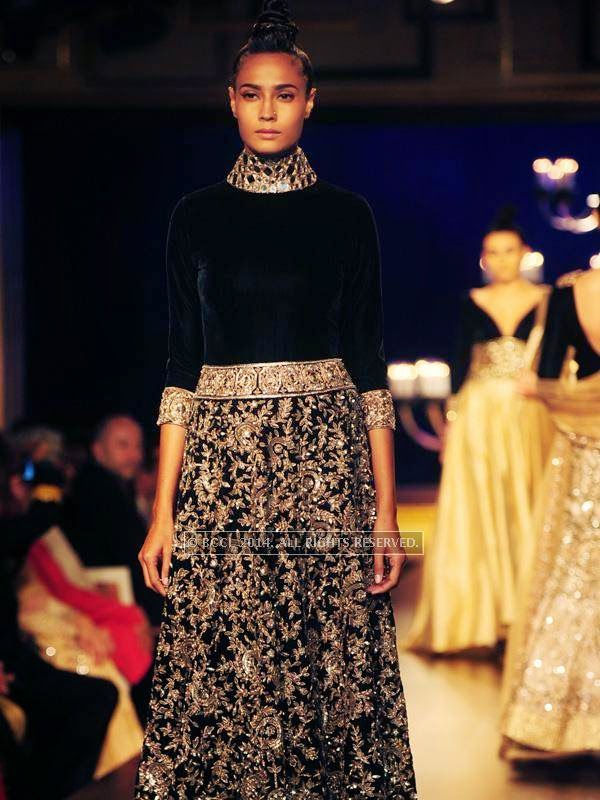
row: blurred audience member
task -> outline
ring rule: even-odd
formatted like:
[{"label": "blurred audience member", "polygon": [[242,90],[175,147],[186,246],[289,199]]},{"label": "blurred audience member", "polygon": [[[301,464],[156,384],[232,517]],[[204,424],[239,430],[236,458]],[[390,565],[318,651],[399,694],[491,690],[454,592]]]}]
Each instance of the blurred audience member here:
[{"label": "blurred audience member", "polygon": [[[34,642],[19,630],[17,590],[24,560],[31,545],[60,519],[60,483],[40,483],[30,463],[26,469],[29,480],[24,480],[23,465],[16,462],[7,442],[2,438],[0,442],[0,658],[3,676],[2,695],[23,710],[26,721],[25,733],[21,738],[11,725],[2,725],[0,744],[7,793],[11,800],[60,800],[89,782],[93,775],[117,701],[117,691],[112,683],[100,678],[92,678],[57,669],[40,657]],[[19,753],[20,759],[13,759],[15,752]]]},{"label": "blurred audience member", "polygon": [[96,429],[93,438],[90,456],[75,478],[65,501],[64,530],[85,566],[104,566],[127,565],[130,570],[136,602],[144,608],[153,626],[159,625],[163,603],[163,598],[145,587],[137,556],[146,536],[146,521],[137,508],[136,495],[136,480],[144,458],[142,429],[134,419],[125,415],[114,415],[103,419]]},{"label": "blurred audience member", "polygon": [[148,448],[146,457],[138,475],[136,481],[136,500],[138,510],[145,520],[148,527],[151,522],[153,504],[155,495],[157,479],[158,457],[158,445],[154,444],[153,446]]}]

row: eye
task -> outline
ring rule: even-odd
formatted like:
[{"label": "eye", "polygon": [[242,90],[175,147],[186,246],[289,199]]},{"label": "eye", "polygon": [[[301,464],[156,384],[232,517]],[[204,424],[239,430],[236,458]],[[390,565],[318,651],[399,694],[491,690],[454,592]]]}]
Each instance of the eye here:
[{"label": "eye", "polygon": [[280,100],[281,99],[288,100],[293,100],[294,98],[294,93],[284,92],[279,95]]},{"label": "eye", "polygon": [[257,93],[255,92],[248,91],[241,94],[244,99],[252,99],[257,97]]}]

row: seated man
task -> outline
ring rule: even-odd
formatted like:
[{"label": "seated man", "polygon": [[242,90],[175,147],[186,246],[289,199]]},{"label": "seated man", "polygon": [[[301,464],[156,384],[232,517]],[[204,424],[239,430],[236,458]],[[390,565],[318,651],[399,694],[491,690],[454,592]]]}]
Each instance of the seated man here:
[{"label": "seated man", "polygon": [[87,567],[125,565],[130,568],[136,602],[143,607],[153,625],[159,624],[164,599],[145,586],[137,555],[146,537],[146,522],[138,511],[135,493],[135,479],[143,461],[143,436],[141,427],[134,419],[126,415],[113,415],[102,420],[95,430],[89,458],[74,479],[65,501],[63,523],[64,531],[83,562]]}]

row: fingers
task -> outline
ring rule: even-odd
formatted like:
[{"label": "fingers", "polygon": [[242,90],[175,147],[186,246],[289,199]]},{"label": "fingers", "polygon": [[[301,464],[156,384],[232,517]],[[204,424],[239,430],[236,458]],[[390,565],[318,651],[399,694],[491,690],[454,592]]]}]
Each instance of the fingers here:
[{"label": "fingers", "polygon": [[372,594],[381,594],[391,590],[398,584],[402,569],[407,560],[407,555],[403,552],[393,552],[385,554],[390,564],[390,570],[388,575],[380,582],[366,588]]},{"label": "fingers", "polygon": [[161,580],[162,584],[166,587],[169,581],[169,574],[171,563],[171,559],[172,547],[168,545],[164,545],[163,550],[162,556],[161,573]]},{"label": "fingers", "polygon": [[148,573],[145,562],[145,557],[143,551],[140,551],[138,555],[138,561],[140,562],[143,573],[144,581],[146,587],[151,589],[152,587],[150,582]]},{"label": "fingers", "polygon": [[161,581],[158,569],[158,556],[152,556],[154,557],[147,558],[145,562],[148,573],[151,586],[155,591],[163,596],[167,595],[165,587]]},{"label": "fingers", "polygon": [[375,546],[373,552],[375,582],[366,589],[370,591],[380,586],[384,578],[384,557],[385,551],[384,547]]},{"label": "fingers", "polygon": [[158,554],[155,554],[142,548],[139,557],[143,572],[146,586],[162,596],[166,596],[166,590],[160,579],[157,567],[158,559]]}]

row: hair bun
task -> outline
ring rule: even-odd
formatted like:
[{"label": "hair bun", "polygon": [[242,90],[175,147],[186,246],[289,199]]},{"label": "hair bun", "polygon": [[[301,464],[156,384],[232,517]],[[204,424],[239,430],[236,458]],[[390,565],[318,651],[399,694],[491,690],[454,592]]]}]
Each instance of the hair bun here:
[{"label": "hair bun", "polygon": [[251,39],[272,40],[277,43],[289,47],[294,45],[299,28],[291,19],[288,4],[285,0],[264,0],[262,11],[252,29]]},{"label": "hair bun", "polygon": [[498,211],[493,221],[492,226],[492,230],[513,230],[516,226],[515,222],[517,214],[517,208],[511,204],[506,204]]}]

